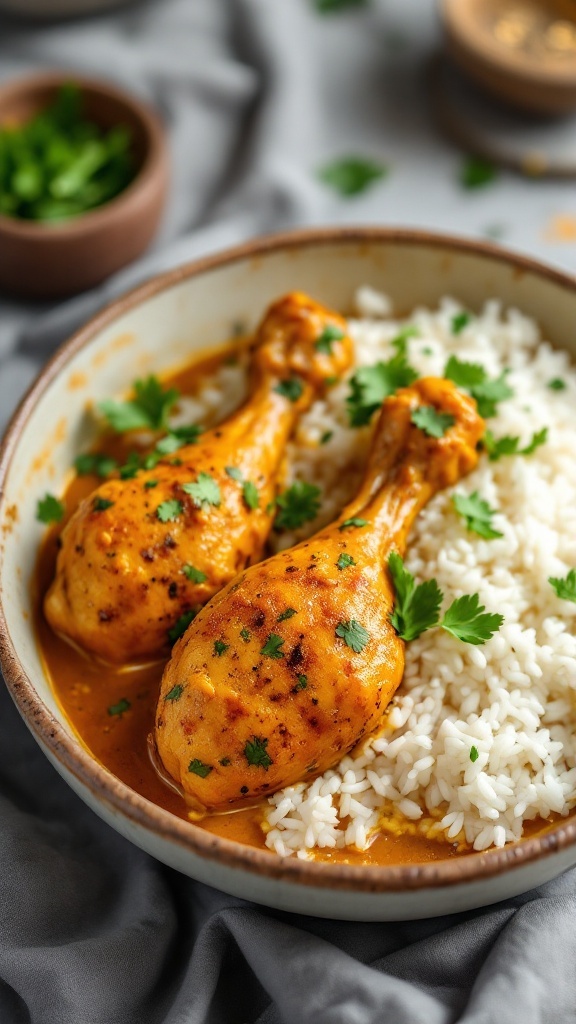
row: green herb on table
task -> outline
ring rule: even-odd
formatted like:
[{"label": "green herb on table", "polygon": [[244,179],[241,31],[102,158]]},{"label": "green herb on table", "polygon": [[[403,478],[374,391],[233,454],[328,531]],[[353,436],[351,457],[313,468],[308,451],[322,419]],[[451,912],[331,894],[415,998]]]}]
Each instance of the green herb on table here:
[{"label": "green herb on table", "polygon": [[356,653],[360,653],[364,649],[370,638],[370,634],[360,623],[353,619],[340,622],[336,628],[335,633],[339,638],[343,639],[346,645]]},{"label": "green herb on table", "polygon": [[346,400],[350,426],[360,427],[369,423],[374,413],[379,409],[386,398],[393,394],[400,388],[407,387],[417,379],[418,375],[406,360],[405,352],[401,348],[396,355],[386,362],[379,362],[373,365],[359,368],[350,380],[350,392]]},{"label": "green herb on table", "polygon": [[547,579],[551,585],[559,598],[576,603],[576,570],[572,568],[564,579],[551,577]]},{"label": "green herb on table", "polygon": [[276,387],[273,390],[277,393],[288,399],[294,403],[301,397],[304,387],[302,380],[297,377],[292,377],[280,381]]},{"label": "green herb on table", "polygon": [[207,506],[220,506],[221,500],[221,496],[220,489],[218,484],[211,475],[200,471],[197,481],[184,484],[182,488],[186,494],[191,496],[195,505],[199,508]]},{"label": "green herb on table", "polygon": [[189,610],[181,615],[173,626],[167,632],[168,638],[173,645],[185,632],[190,623],[193,621],[197,613],[195,610]]},{"label": "green herb on table", "polygon": [[278,660],[284,657],[284,654],[281,650],[285,640],[275,633],[271,633],[266,642],[262,648],[260,653],[273,659]]},{"label": "green herb on table", "polygon": [[106,478],[118,468],[118,463],[114,458],[102,453],[85,453],[80,455],[75,459],[74,464],[76,471],[80,476],[92,474],[102,478]]},{"label": "green herb on table", "polygon": [[361,194],[376,182],[384,178],[388,173],[388,167],[374,160],[351,156],[327,163],[319,169],[318,176],[322,182],[345,198]]},{"label": "green herb on table", "polygon": [[205,779],[213,770],[213,766],[207,764],[196,758],[189,763],[188,770],[189,772]]},{"label": "green herb on table", "polygon": [[176,521],[183,514],[183,503],[177,499],[170,499],[161,503],[156,510],[157,518],[163,523]]},{"label": "green herb on table", "polygon": [[191,583],[198,584],[203,584],[207,579],[207,574],[200,570],[189,564],[185,564],[182,568],[182,572]]},{"label": "green herb on table", "polygon": [[320,496],[322,491],[317,486],[304,481],[300,481],[295,483],[276,498],[278,510],[275,520],[274,527],[276,531],[297,529],[307,522],[315,519],[319,511],[321,503]]},{"label": "green herb on table", "polygon": [[157,430],[166,428],[168,415],[179,397],[179,393],[175,388],[164,389],[159,381],[153,374],[147,378],[135,381],[133,387],[135,398],[125,401],[107,399],[100,402],[97,407],[109,426],[117,433],[140,429]]},{"label": "green herb on table", "polygon": [[43,499],[39,499],[37,504],[36,519],[45,524],[49,524],[61,521],[65,512],[65,508],[63,503],[51,494],[47,493]]},{"label": "green herb on table", "polygon": [[482,440],[482,442],[488,454],[490,461],[498,461],[502,456],[517,455],[528,456],[534,453],[538,448],[546,443],[548,436],[548,428],[544,427],[539,431],[534,433],[530,441],[524,448],[520,448],[520,441],[519,437],[511,436],[506,436],[496,439],[491,431],[487,430]]},{"label": "green herb on table", "polygon": [[477,157],[468,157],[464,162],[461,168],[460,175],[460,183],[466,189],[472,190],[485,187],[493,183],[498,175],[494,164],[485,159]]},{"label": "green herb on table", "polygon": [[244,748],[244,754],[250,766],[263,767],[266,771],[273,764],[272,760],[266,749],[268,744],[268,739],[260,737],[254,736],[246,744]]},{"label": "green herb on table", "polygon": [[126,698],[122,698],[117,704],[112,705],[107,708],[109,716],[117,716],[121,717],[123,713],[129,710],[132,704]]},{"label": "green herb on table", "polygon": [[329,324],[324,329],[315,343],[315,349],[323,354],[332,355],[332,346],[335,340],[340,340],[345,337],[344,331],[335,325]]},{"label": "green herb on table", "polygon": [[486,539],[492,539],[502,537],[502,533],[494,529],[492,525],[492,519],[497,510],[490,508],[488,502],[481,498],[476,490],[471,495],[453,494],[452,502],[457,513],[464,518],[468,530]]},{"label": "green herb on table", "polygon": [[442,438],[446,432],[455,422],[455,417],[448,413],[441,413],[431,406],[419,406],[411,413],[411,422],[420,429],[428,436],[436,438]]}]

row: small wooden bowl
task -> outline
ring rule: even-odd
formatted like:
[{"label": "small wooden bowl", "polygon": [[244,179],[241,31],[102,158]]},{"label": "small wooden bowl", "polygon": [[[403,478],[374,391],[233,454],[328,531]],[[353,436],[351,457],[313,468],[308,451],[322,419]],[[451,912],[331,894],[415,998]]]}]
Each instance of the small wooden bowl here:
[{"label": "small wooden bowl", "polygon": [[82,89],[86,116],[104,128],[125,124],[132,132],[134,154],[138,169],[130,185],[115,198],[96,208],[67,221],[52,223],[27,221],[0,215],[0,289],[22,297],[43,299],[69,296],[96,285],[138,256],[149,244],[157,227],[166,197],[168,181],[167,148],[159,118],[146,104],[109,84],[62,72],[40,74],[7,83],[0,88],[0,123],[25,121],[52,102],[60,86],[72,80]]},{"label": "small wooden bowl", "polygon": [[576,24],[574,7],[569,0],[542,0],[538,3],[519,2],[502,5],[501,0],[441,0],[440,8],[448,52],[464,73],[493,96],[524,111],[544,115],[556,115],[576,110]]}]

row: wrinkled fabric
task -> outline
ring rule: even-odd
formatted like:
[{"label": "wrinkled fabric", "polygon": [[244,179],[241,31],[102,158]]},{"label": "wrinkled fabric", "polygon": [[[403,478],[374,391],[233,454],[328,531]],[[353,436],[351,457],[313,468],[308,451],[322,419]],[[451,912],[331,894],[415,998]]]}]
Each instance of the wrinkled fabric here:
[{"label": "wrinkled fabric", "polygon": [[[70,332],[115,295],[160,270],[265,232],[306,224],[373,223],[426,227],[480,237],[498,232],[506,243],[574,270],[576,247],[554,239],[550,219],[576,211],[570,182],[531,182],[503,172],[492,187],[469,194],[457,185],[463,155],[437,135],[428,110],[426,69],[439,37],[432,0],[375,1],[368,7],[321,17],[308,0],[149,0],[100,17],[36,26],[0,18],[0,78],[55,65],[111,78],[154,103],[166,122],[172,159],[172,185],[162,228],[149,253],[92,292],[55,306],[0,299],[0,428],[45,359]],[[565,1024],[576,1019],[576,873],[570,872],[538,890],[484,910],[421,922],[369,924],[317,920],[271,911],[212,890],[160,865],[101,822],[67,787],[44,758],[3,688],[0,700],[0,1024],[461,1024]],[[360,197],[342,200],[318,181],[316,171],[325,161],[348,154],[371,157],[388,165],[389,177]]]}]

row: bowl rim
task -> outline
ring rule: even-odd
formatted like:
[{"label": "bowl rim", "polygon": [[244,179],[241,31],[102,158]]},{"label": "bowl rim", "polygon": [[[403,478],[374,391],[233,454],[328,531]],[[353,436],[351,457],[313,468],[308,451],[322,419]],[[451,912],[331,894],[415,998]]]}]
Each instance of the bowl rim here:
[{"label": "bowl rim", "polygon": [[74,237],[92,231],[104,230],[123,213],[123,209],[131,206],[134,199],[138,201],[140,194],[149,188],[166,160],[167,146],[161,119],[152,106],[129,91],[113,82],[77,73],[72,69],[68,72],[56,69],[11,78],[0,84],[0,106],[6,96],[20,96],[44,87],[57,87],[71,81],[87,92],[115,100],[129,109],[141,124],[147,140],[147,151],[143,162],[130,183],[115,196],[101,205],[64,221],[53,222],[25,220],[0,213],[0,233],[6,236],[49,244],[51,240]]},{"label": "bowl rim", "polygon": [[[40,745],[99,802],[135,825],[198,856],[229,868],[283,882],[325,889],[378,893],[411,891],[485,881],[507,870],[533,862],[576,843],[576,818],[562,819],[538,835],[501,848],[438,861],[383,866],[320,862],[278,857],[270,851],[248,846],[213,834],[169,812],[139,795],[97,761],[79,739],[69,734],[37,695],[33,681],[24,671],[8,629],[0,585],[0,663],[7,687],[26,723]],[[512,267],[517,274],[531,273],[548,279],[565,289],[576,293],[576,278],[534,260],[492,244],[439,233],[410,229],[360,226],[315,228],[264,236],[158,274],[112,301],[63,343],[41,370],[12,416],[0,446],[0,501],[20,437],[34,406],[71,359],[105,327],[141,303],[187,280],[239,262],[305,247],[383,243],[440,249],[448,254],[479,256]],[[0,541],[0,569],[2,565],[5,540]]]}]

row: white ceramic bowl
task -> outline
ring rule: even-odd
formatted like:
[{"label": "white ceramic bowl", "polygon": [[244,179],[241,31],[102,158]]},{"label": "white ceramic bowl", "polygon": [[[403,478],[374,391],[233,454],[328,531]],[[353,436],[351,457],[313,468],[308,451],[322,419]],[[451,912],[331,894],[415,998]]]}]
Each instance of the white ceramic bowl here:
[{"label": "white ceramic bowl", "polygon": [[47,491],[60,492],[75,455],[93,440],[86,404],[128,387],[136,374],[170,369],[207,345],[225,342],[235,321],[255,324],[270,301],[288,290],[301,289],[342,311],[350,310],[355,289],[364,283],[387,292],[398,312],[407,312],[417,304],[435,305],[442,295],[450,293],[471,309],[479,309],[486,298],[496,296],[539,320],[548,339],[576,354],[576,280],[490,245],[413,232],[362,228],[303,232],[261,240],[157,277],[109,306],[63,346],[41,374],[12,419],[0,456],[0,661],[8,686],[24,720],[56,769],[93,810],[126,837],[162,861],[192,877],[229,892],[273,907],[333,918],[363,920],[411,919],[454,912],[498,901],[545,882],[576,863],[576,821],[566,818],[545,834],[499,850],[420,865],[364,867],[286,860],[212,835],[145,800],[100,766],[75,738],[45,678],[31,626],[30,582],[43,529],[35,520],[36,501]]}]

